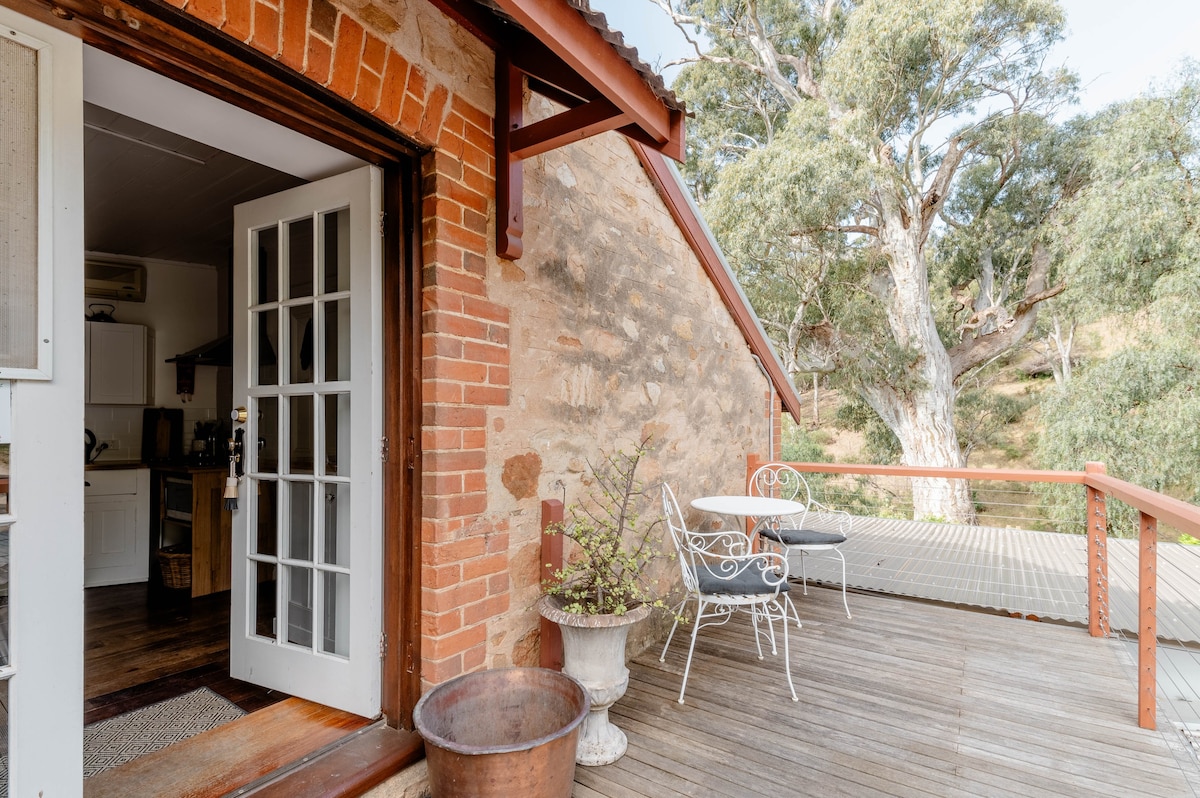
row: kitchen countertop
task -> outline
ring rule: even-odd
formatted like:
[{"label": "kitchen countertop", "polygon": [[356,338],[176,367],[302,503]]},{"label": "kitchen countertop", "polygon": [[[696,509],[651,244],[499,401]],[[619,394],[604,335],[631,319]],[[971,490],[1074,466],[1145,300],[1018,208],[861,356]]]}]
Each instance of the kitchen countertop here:
[{"label": "kitchen countertop", "polygon": [[139,460],[102,460],[93,463],[85,464],[85,470],[89,471],[100,470],[134,469],[148,467]]},{"label": "kitchen countertop", "polygon": [[185,463],[171,464],[148,464],[138,460],[106,460],[102,459],[94,463],[85,464],[85,471],[150,468],[162,471],[169,471],[179,473],[190,473],[214,471],[225,471],[229,468],[227,464],[195,465]]}]

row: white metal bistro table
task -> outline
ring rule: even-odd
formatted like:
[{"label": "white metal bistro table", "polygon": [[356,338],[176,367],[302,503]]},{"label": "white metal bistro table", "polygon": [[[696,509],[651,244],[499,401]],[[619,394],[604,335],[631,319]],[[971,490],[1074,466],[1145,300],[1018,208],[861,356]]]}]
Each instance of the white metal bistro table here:
[{"label": "white metal bistro table", "polygon": [[765,519],[801,514],[805,511],[805,504],[798,502],[780,498],[745,495],[714,495],[693,499],[690,504],[694,509],[723,516],[740,518],[753,517],[761,522]]}]

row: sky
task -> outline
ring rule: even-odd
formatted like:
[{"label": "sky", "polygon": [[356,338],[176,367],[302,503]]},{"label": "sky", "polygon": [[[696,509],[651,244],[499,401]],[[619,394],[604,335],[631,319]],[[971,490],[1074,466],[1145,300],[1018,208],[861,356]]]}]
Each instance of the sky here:
[{"label": "sky", "polygon": [[[1169,79],[1184,56],[1200,60],[1200,0],[1059,0],[1067,15],[1067,37],[1053,51],[1048,65],[1065,64],[1081,77],[1081,101],[1076,111],[1092,113],[1115,101],[1136,97],[1157,81]],[[650,0],[590,0],[592,8],[606,14],[611,27],[623,32],[626,42],[636,47],[645,62],[654,66],[690,52],[685,40],[666,17]],[[665,76],[669,82],[674,76],[670,70]]]}]

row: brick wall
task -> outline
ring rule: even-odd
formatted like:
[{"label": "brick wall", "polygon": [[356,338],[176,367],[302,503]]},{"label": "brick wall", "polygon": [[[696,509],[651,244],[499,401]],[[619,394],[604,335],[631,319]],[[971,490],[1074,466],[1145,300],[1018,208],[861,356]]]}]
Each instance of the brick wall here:
[{"label": "brick wall", "polygon": [[[738,331],[622,136],[612,132],[527,161],[525,257],[512,264],[494,255],[493,54],[423,0],[277,0],[168,0],[178,7],[336,92],[430,150],[422,163],[423,308],[422,677],[433,684],[482,667],[537,664],[539,500],[581,494],[589,457],[653,434],[659,447],[642,476],[650,484],[667,476],[684,496],[741,490],[746,453],[767,451],[764,384]],[[535,102],[529,116],[553,112]]]}]

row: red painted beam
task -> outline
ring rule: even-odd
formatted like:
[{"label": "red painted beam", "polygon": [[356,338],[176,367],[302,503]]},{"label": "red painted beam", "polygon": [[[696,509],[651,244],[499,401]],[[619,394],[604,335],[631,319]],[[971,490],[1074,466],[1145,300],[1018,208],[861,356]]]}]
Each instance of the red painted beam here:
[{"label": "red painted beam", "polygon": [[510,63],[502,51],[497,51],[495,91],[496,97],[495,135],[497,226],[497,256],[514,260],[520,258],[523,252],[523,169],[521,160],[511,157],[511,136],[523,123],[523,74]]},{"label": "red painted beam", "polygon": [[556,149],[561,146],[583,140],[599,133],[618,128],[625,124],[628,118],[618,107],[603,99],[598,99],[512,131],[510,139],[510,154],[513,159],[525,159]]},{"label": "red painted beam", "polygon": [[680,128],[682,113],[667,107],[646,83],[642,75],[617,52],[587,21],[579,12],[564,2],[546,2],[542,0],[495,0],[496,4],[545,44],[558,56],[629,116],[632,121],[663,148]]}]

